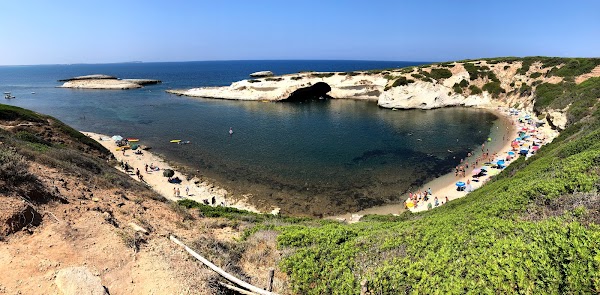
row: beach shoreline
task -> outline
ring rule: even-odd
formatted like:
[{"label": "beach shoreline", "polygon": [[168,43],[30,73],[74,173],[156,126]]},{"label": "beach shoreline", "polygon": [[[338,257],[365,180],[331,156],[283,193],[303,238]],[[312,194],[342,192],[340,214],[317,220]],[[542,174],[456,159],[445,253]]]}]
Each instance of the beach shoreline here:
[{"label": "beach shoreline", "polygon": [[[158,155],[140,148],[141,154],[135,154],[135,150],[127,149],[124,153],[110,136],[98,133],[81,131],[82,133],[96,141],[109,150],[117,161],[125,163],[133,169],[129,172],[120,167],[115,168],[123,171],[135,179],[143,182],[155,191],[167,199],[175,202],[186,199],[213,206],[224,206],[259,213],[266,213],[277,214],[279,210],[275,208],[270,212],[262,212],[245,200],[235,200],[230,198],[228,192],[212,183],[203,180],[195,176],[187,175],[175,168],[167,161]],[[163,176],[163,170],[170,169],[174,171],[174,175],[170,178],[178,178],[180,182],[173,183],[168,181],[167,177]],[[146,170],[146,165],[159,168],[158,170],[150,169]],[[141,181],[136,172],[138,169],[143,178]]]},{"label": "beach shoreline", "polygon": [[[186,198],[201,203],[231,207],[252,212],[277,214],[280,209],[276,207],[270,212],[262,211],[253,206],[251,198],[244,200],[232,199],[230,194],[224,189],[219,187],[216,183],[208,182],[193,175],[186,175],[171,166],[169,162],[157,155],[144,150],[142,155],[136,155],[130,150],[126,151],[124,156],[121,151],[117,151],[117,144],[106,135],[90,132],[81,132],[97,141],[108,149],[118,161],[126,162],[135,169],[139,169],[146,183],[154,190],[169,200],[176,201]],[[471,165],[465,172],[465,176],[456,176],[454,172],[450,172],[441,176],[433,178],[412,192],[426,191],[430,188],[434,195],[426,202],[421,201],[416,208],[406,209],[404,201],[407,199],[408,193],[400,195],[397,203],[389,204],[367,208],[359,211],[323,217],[325,219],[331,219],[348,222],[356,222],[363,216],[369,214],[387,215],[392,214],[398,214],[407,210],[414,212],[427,210],[427,204],[433,202],[434,196],[438,197],[440,205],[448,201],[467,196],[467,191],[457,191],[455,184],[458,180],[466,183],[475,167]],[[489,136],[492,140],[485,143],[485,152],[489,150],[489,154],[502,154],[512,150],[511,141],[518,136],[519,128],[518,117],[510,114],[508,107],[498,104],[485,107],[478,107],[497,115],[498,119],[491,128]],[[163,169],[173,169],[175,173],[174,177],[178,177],[183,181],[178,184],[169,183],[162,175]],[[491,176],[480,177],[480,181],[471,183],[472,189],[480,188]],[[466,161],[471,162],[482,155],[484,149],[475,149],[472,155]],[[158,171],[145,172],[145,165],[153,164],[162,169]],[[127,173],[132,177],[138,179],[135,173]],[[189,196],[184,192],[189,187]],[[181,193],[177,196],[177,187]]]},{"label": "beach shoreline", "polygon": [[[373,207],[355,212],[351,212],[344,214],[326,217],[326,218],[350,223],[359,221],[362,216],[370,214],[385,215],[391,214],[396,215],[405,211],[418,212],[428,210],[428,205],[430,202],[435,209],[434,198],[438,196],[439,207],[449,201],[464,197],[469,193],[465,190],[460,192],[456,188],[456,182],[466,182],[472,178],[472,171],[477,168],[481,167],[483,163],[479,163],[476,167],[470,166],[466,169],[464,176],[456,176],[454,172],[450,172],[427,182],[418,188],[415,193],[419,191],[426,192],[429,188],[433,192],[428,201],[420,201],[416,207],[410,208],[405,208],[405,202],[408,198],[408,192],[400,196],[399,203]],[[503,155],[512,150],[511,142],[518,136],[520,128],[518,120],[519,116],[511,115],[508,107],[499,104],[479,108],[493,112],[497,117],[499,122],[492,127],[489,137],[492,138],[492,142],[485,142],[485,151],[489,151],[489,155]],[[543,144],[550,142],[559,133],[550,129],[547,121],[543,128],[543,132],[546,139]],[[471,182],[472,191],[478,189],[488,181],[493,175],[487,175],[479,178],[479,182]],[[465,162],[471,162],[482,155],[484,149],[476,149],[471,156],[467,158]],[[516,157],[511,161],[508,164],[517,159],[519,153],[516,153]],[[502,130],[501,126],[510,128]],[[503,138],[504,140],[497,140],[494,138]]]}]

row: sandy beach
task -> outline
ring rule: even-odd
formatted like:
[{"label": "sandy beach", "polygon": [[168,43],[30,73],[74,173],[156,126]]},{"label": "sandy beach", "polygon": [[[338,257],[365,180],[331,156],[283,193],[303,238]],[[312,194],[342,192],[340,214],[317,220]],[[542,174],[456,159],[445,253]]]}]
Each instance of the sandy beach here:
[{"label": "sandy beach", "polygon": [[[473,170],[481,168],[484,166],[480,161],[479,165],[470,165],[465,170],[464,176],[456,175],[454,171],[430,181],[411,193],[426,192],[430,189],[432,193],[429,197],[427,201],[421,200],[416,203],[416,206],[409,206],[408,211],[417,212],[428,210],[429,203],[431,208],[435,208],[435,197],[438,197],[438,206],[443,206],[446,202],[465,197],[470,192],[466,189],[462,191],[457,190],[456,182],[470,183],[470,190],[473,191],[479,188],[495,175],[500,172],[498,169],[493,168],[489,171],[498,170],[494,172],[489,172],[485,175],[477,178],[473,178]],[[506,158],[509,151],[513,151],[511,144],[514,139],[518,137],[519,131],[530,126],[529,124],[519,122],[519,118],[524,116],[528,113],[522,110],[517,114],[511,114],[507,107],[496,106],[488,109],[493,112],[498,116],[500,120],[505,120],[498,125],[504,126],[509,129],[501,130],[501,126],[496,126],[491,131],[490,137],[491,141],[485,143],[484,149],[476,149],[471,156],[463,160],[465,162],[474,163],[475,159],[482,156],[483,152],[489,152],[492,162],[497,158]],[[406,210],[404,201],[408,201],[409,195],[404,193],[400,198],[400,203],[370,208],[357,212],[328,217],[330,219],[334,219],[351,223],[356,222],[363,216],[369,214],[378,214],[382,215],[393,214],[397,214]],[[535,129],[535,132],[526,132],[531,137],[523,141],[523,146],[532,145],[532,138],[540,137],[541,145],[551,142],[559,133],[551,128],[547,123],[540,127]],[[512,160],[505,162],[508,165],[520,156],[517,150]],[[495,153],[496,157],[492,157]]]},{"label": "sandy beach", "polygon": [[[437,197],[439,207],[449,201],[466,196],[469,192],[477,189],[487,182],[494,175],[500,172],[497,168],[489,168],[487,174],[477,178],[473,178],[473,170],[484,167],[484,162],[494,162],[498,158],[506,158],[509,151],[513,151],[512,142],[523,128],[531,127],[528,123],[518,122],[527,113],[520,110],[518,114],[511,114],[508,108],[497,106],[488,109],[499,117],[499,121],[492,128],[490,135],[490,141],[484,143],[484,147],[475,149],[470,157],[463,159],[465,163],[470,163],[463,176],[455,175],[454,171],[430,181],[419,188],[415,189],[412,193],[432,191],[427,201],[423,200],[409,204],[408,209],[413,212],[428,210],[429,204],[435,209],[435,198]],[[134,171],[128,173],[133,179],[138,179],[134,169],[139,169],[145,183],[166,198],[175,201],[186,198],[202,203],[218,206],[227,206],[255,212],[261,212],[247,202],[241,201],[235,201],[227,198],[227,191],[210,183],[204,182],[197,178],[185,175],[173,168],[164,160],[148,151],[142,151],[142,154],[135,154],[133,150],[119,151],[116,142],[106,135],[88,132],[82,132],[97,141],[110,150],[118,161],[122,161],[133,167]],[[410,202],[408,193],[399,196],[398,203],[375,207],[341,215],[326,217],[330,219],[335,219],[348,222],[356,222],[363,216],[369,214],[397,214],[406,210],[405,201]],[[542,146],[550,141],[559,134],[550,128],[547,123],[531,132],[527,132],[530,138],[524,140],[522,144],[532,146],[532,138],[539,138]],[[181,183],[171,183],[163,175],[164,169],[171,169],[175,171],[174,178],[179,178]],[[481,158],[484,152],[489,153],[488,159],[480,161],[478,165],[473,165],[476,158]],[[457,190],[456,182],[469,183],[465,190]],[[146,170],[146,165],[160,167],[157,171],[150,169]],[[506,162],[507,166],[519,156],[518,150],[513,159]],[[278,213],[278,208],[269,213]]]},{"label": "sandy beach", "polygon": [[[125,172],[138,181],[139,179],[135,172],[138,168],[143,178],[143,182],[145,183],[155,191],[170,200],[175,201],[186,199],[190,199],[200,203],[207,203],[214,206],[225,206],[255,212],[261,212],[251,205],[245,202],[232,200],[227,198],[227,191],[210,183],[204,182],[197,178],[188,176],[183,174],[172,167],[168,163],[158,156],[148,151],[141,151],[141,154],[136,154],[135,151],[129,149],[124,152],[117,150],[118,146],[110,136],[89,132],[81,132],[100,143],[110,151],[117,160],[126,163],[133,168],[133,172]],[[182,182],[176,183],[169,182],[167,177],[163,176],[164,169],[172,169],[175,173],[172,178],[177,178]],[[150,169],[146,170],[146,165],[159,168],[157,170]],[[116,168],[123,171],[121,166]],[[270,213],[277,213],[277,209]]]}]

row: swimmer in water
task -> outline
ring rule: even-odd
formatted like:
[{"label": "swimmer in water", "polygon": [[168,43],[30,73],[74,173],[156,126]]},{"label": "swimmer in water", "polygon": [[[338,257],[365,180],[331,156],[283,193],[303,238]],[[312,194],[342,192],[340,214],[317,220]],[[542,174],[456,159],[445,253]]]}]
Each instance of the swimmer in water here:
[{"label": "swimmer in water", "polygon": [[233,133],[232,127],[230,127],[229,132],[230,137]]}]

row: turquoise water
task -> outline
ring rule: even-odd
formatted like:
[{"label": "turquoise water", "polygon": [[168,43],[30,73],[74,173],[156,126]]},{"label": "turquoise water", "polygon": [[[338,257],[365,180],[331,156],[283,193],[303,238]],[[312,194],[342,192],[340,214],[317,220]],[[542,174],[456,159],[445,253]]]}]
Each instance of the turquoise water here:
[{"label": "turquoise water", "polygon": [[[282,212],[296,214],[326,215],[360,209],[399,200],[400,194],[423,183],[435,176],[447,173],[470,151],[476,149],[487,137],[497,116],[482,110],[455,108],[425,111],[418,110],[396,111],[379,108],[375,102],[344,100],[304,103],[268,103],[187,98],[166,94],[164,89],[222,85],[246,78],[248,73],[260,70],[271,70],[283,74],[302,70],[341,71],[407,66],[402,62],[296,61],[240,62],[212,62],[52,66],[0,67],[0,91],[11,91],[18,98],[5,102],[52,115],[81,130],[141,138],[143,144],[151,145],[157,153],[198,170],[200,175],[212,179],[236,195],[252,193],[254,202],[260,205],[281,205]],[[93,73],[110,74],[125,78],[154,78],[164,80],[162,84],[126,91],[57,89],[58,79]],[[191,145],[176,145],[168,143],[170,139],[191,140]],[[235,131],[232,137],[227,133],[230,127]]]}]

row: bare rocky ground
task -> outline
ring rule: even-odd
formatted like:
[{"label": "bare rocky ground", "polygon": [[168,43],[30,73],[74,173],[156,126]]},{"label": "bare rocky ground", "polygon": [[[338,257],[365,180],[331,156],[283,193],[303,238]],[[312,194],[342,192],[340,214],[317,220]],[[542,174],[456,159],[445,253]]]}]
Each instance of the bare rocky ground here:
[{"label": "bare rocky ground", "polygon": [[[172,234],[229,272],[255,285],[265,287],[269,267],[277,267],[280,255],[275,248],[275,235],[262,234],[245,241],[237,240],[249,224],[239,221],[201,217],[198,211],[185,209],[165,200],[107,163],[108,154],[80,143],[54,125],[52,120],[24,124],[21,120],[5,121],[0,116],[0,165],[4,171],[0,172],[0,294],[220,294],[218,276],[168,239]],[[53,144],[49,150],[39,151],[41,145],[19,140],[15,134],[30,140],[33,133],[39,141]],[[286,294],[285,275],[276,271],[275,291]],[[58,142],[69,143],[69,148],[53,148]],[[145,233],[131,223],[144,229]]]}]

